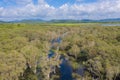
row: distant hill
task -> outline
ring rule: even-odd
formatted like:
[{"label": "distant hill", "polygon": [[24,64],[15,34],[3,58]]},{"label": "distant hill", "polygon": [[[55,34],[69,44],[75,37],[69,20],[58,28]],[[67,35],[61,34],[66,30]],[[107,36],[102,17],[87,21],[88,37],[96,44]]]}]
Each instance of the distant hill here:
[{"label": "distant hill", "polygon": [[114,18],[112,19],[105,19],[99,20],[97,21],[104,22],[120,22],[120,18]]},{"label": "distant hill", "polygon": [[120,22],[120,18],[117,18],[113,19],[107,19],[95,20],[88,19],[76,20],[67,19],[63,20],[51,20],[48,22],[59,23],[79,23],[86,22],[84,23],[93,22]]},{"label": "distant hill", "polygon": [[[98,20],[84,19],[80,20],[68,19],[55,19],[47,21],[46,20],[38,19],[28,19],[24,20],[26,19],[22,20],[9,21],[5,21],[7,22],[12,23],[45,23],[43,22],[52,23],[80,23],[85,22],[83,23],[94,22],[120,22],[120,18],[112,18],[114,19],[110,18],[112,19],[102,19]],[[4,21],[0,21],[0,23],[4,23],[6,22]]]},{"label": "distant hill", "polygon": [[0,23],[5,23],[5,21],[0,21]]},{"label": "distant hill", "polygon": [[76,23],[80,22],[80,20],[76,20],[68,19],[63,19],[59,20],[56,19],[52,20],[51,20],[47,22],[58,23]]},{"label": "distant hill", "polygon": [[18,20],[14,21],[10,21],[10,22],[15,23],[35,23],[46,22],[44,20],[40,19],[30,19],[26,20],[20,20],[16,21]]}]

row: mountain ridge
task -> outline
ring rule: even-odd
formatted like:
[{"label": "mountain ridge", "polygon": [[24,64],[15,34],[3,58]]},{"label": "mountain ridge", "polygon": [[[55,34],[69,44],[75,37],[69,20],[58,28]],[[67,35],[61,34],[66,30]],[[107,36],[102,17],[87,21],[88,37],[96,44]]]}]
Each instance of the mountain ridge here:
[{"label": "mountain ridge", "polygon": [[71,19],[53,19],[49,20],[37,19],[25,19],[21,20],[7,21],[2,21],[1,19],[0,23],[42,23],[46,22],[51,23],[75,23],[88,22],[120,22],[120,18],[113,18],[109,19],[98,19],[100,20],[86,19],[79,20]]}]

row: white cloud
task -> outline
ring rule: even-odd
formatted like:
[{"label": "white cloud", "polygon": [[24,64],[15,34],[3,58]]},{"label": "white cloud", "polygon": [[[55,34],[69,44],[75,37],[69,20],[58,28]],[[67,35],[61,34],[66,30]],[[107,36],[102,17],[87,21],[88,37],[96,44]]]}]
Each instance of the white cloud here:
[{"label": "white cloud", "polygon": [[[8,20],[25,19],[34,18],[51,19],[86,19],[86,18],[90,19],[94,19],[111,18],[116,18],[120,17],[119,12],[120,14],[120,0],[114,0],[116,1],[110,0],[100,0],[96,2],[92,3],[90,3],[76,4],[76,3],[72,5],[68,4],[65,4],[59,7],[60,8],[56,8],[52,6],[51,6],[44,1],[45,0],[40,0],[38,1],[38,5],[34,5],[32,1],[33,0],[22,0],[25,4],[23,5],[24,4],[20,2],[21,0],[16,0],[16,4],[17,3],[23,6],[19,7],[12,7],[8,8],[0,7],[0,20]],[[6,1],[8,0],[4,0]],[[10,0],[12,1],[14,0]]]},{"label": "white cloud", "polygon": [[14,4],[12,3],[19,5],[24,5],[28,4],[32,2],[32,0],[4,0],[2,1],[6,4]]},{"label": "white cloud", "polygon": [[67,12],[68,17],[69,16],[73,16],[73,19],[81,19],[85,18],[96,19],[109,18],[113,18],[120,17],[119,12],[120,14],[120,0],[113,1],[111,0],[100,1],[102,0],[99,1],[94,3],[90,3],[86,4],[88,3],[84,4],[75,4],[71,6],[72,5],[63,5],[62,8],[64,8],[60,11],[63,11],[63,14]]},{"label": "white cloud", "polygon": [[5,9],[2,7],[0,7],[0,12],[3,12],[1,11]]}]

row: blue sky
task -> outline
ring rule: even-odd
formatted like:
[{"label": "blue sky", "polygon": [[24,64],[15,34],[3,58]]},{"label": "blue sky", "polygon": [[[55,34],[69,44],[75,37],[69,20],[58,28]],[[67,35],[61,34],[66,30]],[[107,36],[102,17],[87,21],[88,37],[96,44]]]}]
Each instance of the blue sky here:
[{"label": "blue sky", "polygon": [[54,6],[54,7],[58,7],[62,6],[62,5],[67,3],[71,5],[77,3],[81,4],[84,3],[92,3],[98,1],[96,0],[45,0],[48,4]]},{"label": "blue sky", "polygon": [[57,7],[61,6],[66,3],[73,4],[75,3],[75,0],[45,0],[48,4],[52,6]]},{"label": "blue sky", "polygon": [[119,16],[120,10],[120,0],[0,0],[0,20],[8,21],[11,20],[31,19],[43,19],[47,20],[52,19],[97,19],[114,18],[120,18],[120,14]]},{"label": "blue sky", "polygon": [[[47,3],[51,6],[58,7],[62,6],[62,5],[67,3],[71,5],[79,2],[79,4],[86,3],[92,3],[98,1],[96,0],[45,0],[46,4]],[[0,0],[0,6],[7,7],[14,6],[18,6],[20,4],[16,4],[18,3],[14,0]],[[38,4],[38,0],[32,0],[32,1],[36,6]],[[22,0],[22,1],[23,1],[24,0]]]}]

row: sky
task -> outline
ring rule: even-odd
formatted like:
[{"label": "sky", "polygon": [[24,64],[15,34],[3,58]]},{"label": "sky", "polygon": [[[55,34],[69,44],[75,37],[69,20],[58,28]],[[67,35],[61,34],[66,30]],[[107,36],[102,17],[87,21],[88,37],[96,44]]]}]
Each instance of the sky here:
[{"label": "sky", "polygon": [[120,18],[120,0],[0,0],[0,20],[5,21],[21,20],[24,19],[42,19],[46,20],[57,19],[73,19],[77,20],[86,19],[92,19],[96,20],[101,19],[116,18]]}]

